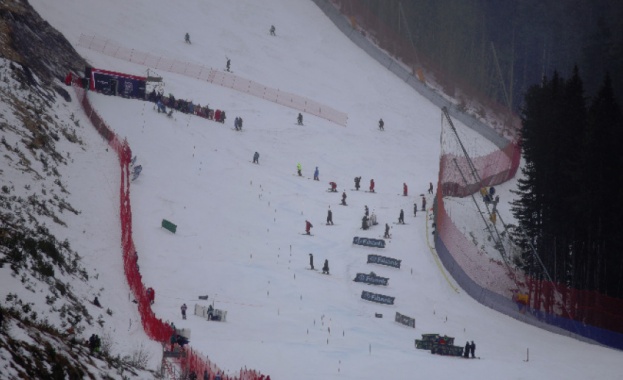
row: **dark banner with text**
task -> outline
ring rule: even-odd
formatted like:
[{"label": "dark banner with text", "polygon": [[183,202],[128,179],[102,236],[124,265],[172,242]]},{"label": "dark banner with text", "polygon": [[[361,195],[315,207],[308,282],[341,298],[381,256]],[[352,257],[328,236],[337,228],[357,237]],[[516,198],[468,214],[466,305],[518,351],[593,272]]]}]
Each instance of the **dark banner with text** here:
[{"label": "dark banner with text", "polygon": [[370,274],[358,273],[353,281],[358,282],[362,282],[367,284],[376,285],[388,285],[388,282],[389,278],[385,278],[383,277],[377,276],[372,273]]},{"label": "dark banner with text", "polygon": [[385,248],[385,241],[382,239],[377,239],[358,237],[354,237],[353,240],[353,244],[361,245],[371,247],[381,248]]},{"label": "dark banner with text", "polygon": [[368,259],[367,263],[371,263],[384,265],[393,267],[398,268],[400,268],[401,262],[401,260],[396,259],[388,257],[377,255],[368,255]]},{"label": "dark banner with text", "polygon": [[391,297],[386,295],[379,294],[366,291],[362,291],[361,298],[370,301],[384,304],[393,305],[395,297]]},{"label": "dark banner with text", "polygon": [[401,314],[397,312],[396,311],[395,320],[395,321],[404,325],[409,326],[415,328],[415,319]]}]

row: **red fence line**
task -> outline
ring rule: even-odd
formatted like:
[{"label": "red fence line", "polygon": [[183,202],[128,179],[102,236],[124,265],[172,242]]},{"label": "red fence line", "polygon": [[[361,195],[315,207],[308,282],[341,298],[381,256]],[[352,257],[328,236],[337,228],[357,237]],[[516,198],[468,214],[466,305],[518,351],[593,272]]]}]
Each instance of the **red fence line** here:
[{"label": "red fence line", "polygon": [[[111,130],[93,108],[88,98],[86,90],[77,86],[73,86],[82,108],[94,127],[115,151],[119,160],[120,168],[120,211],[121,243],[124,266],[124,270],[128,284],[137,302],[143,328],[149,338],[162,343],[169,343],[170,338],[174,331],[168,324],[157,318],[153,311],[137,264],[138,256],[132,237],[132,216],[130,194],[130,170],[129,165],[132,157],[132,153],[127,140],[120,141],[119,137]],[[185,349],[186,357],[179,360],[181,367],[200,375],[206,370],[213,374],[221,371],[217,365],[187,346]],[[239,376],[225,376],[224,380],[251,380],[258,379],[261,375],[253,370],[241,369]]]}]

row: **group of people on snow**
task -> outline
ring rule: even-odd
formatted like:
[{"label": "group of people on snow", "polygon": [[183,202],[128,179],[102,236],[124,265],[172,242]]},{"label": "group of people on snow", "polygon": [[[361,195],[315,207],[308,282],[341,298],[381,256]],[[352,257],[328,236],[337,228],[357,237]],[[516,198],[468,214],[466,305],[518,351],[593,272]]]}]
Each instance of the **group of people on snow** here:
[{"label": "group of people on snow", "polygon": [[236,117],[234,121],[234,126],[235,130],[240,131],[242,130],[242,127],[243,121],[241,117]]},{"label": "group of people on snow", "polygon": [[[171,94],[168,96],[164,96],[163,92],[157,92],[154,88],[148,95],[146,99],[156,104],[158,112],[170,115],[172,109],[182,113],[189,114],[224,123],[226,118],[226,114],[224,110],[216,109],[211,109],[209,105],[203,106],[199,104],[195,104],[191,101],[181,99],[177,99]],[[167,108],[171,109],[167,112]]]},{"label": "group of people on snow", "polygon": [[[328,259],[325,259],[322,270],[323,275],[324,274],[330,274],[329,271],[329,266]],[[313,262],[313,254],[311,253],[309,253],[309,257],[310,261],[309,260],[311,270],[315,270]]]},{"label": "group of people on snow", "polygon": [[471,358],[475,358],[475,350],[476,346],[473,340],[472,339],[471,344],[469,341],[467,342],[466,343],[463,354],[464,358],[469,358],[471,354]]}]

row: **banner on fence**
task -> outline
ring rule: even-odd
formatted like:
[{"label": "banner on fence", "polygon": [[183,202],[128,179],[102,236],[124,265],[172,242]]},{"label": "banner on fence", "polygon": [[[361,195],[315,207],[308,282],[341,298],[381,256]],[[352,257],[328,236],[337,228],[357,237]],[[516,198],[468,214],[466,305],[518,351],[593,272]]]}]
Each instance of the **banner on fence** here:
[{"label": "banner on fence", "polygon": [[89,81],[90,90],[96,91],[108,95],[120,96],[128,98],[132,98],[145,99],[146,81],[145,77],[138,76],[117,72],[94,68],[88,68],[85,70]]},{"label": "banner on fence", "polygon": [[376,293],[369,292],[364,290],[361,295],[362,299],[370,301],[384,304],[393,305],[394,303],[395,297],[393,297]]},{"label": "banner on fence", "polygon": [[401,260],[383,256],[377,255],[368,255],[368,258],[367,263],[371,263],[384,265],[393,267],[398,268],[400,268],[401,264]]},{"label": "banner on fence", "polygon": [[396,311],[395,320],[395,321],[404,325],[409,326],[413,328],[415,328],[415,319],[401,314],[397,312]]},{"label": "banner on fence", "polygon": [[354,237],[353,240],[353,244],[361,245],[370,247],[385,248],[385,241],[381,239],[377,239],[358,237]]},{"label": "banner on fence", "polygon": [[372,285],[388,285],[388,282],[389,278],[383,278],[385,277],[376,276],[372,271],[370,274],[358,273],[353,281],[357,282],[361,282]]}]

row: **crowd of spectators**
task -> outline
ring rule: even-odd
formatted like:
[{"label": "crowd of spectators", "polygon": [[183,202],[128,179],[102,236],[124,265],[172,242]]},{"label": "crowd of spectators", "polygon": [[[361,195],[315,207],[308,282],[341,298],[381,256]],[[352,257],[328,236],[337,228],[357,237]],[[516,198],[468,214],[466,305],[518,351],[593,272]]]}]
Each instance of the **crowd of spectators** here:
[{"label": "crowd of spectators", "polygon": [[[191,101],[181,99],[177,99],[171,94],[165,96],[161,93],[152,90],[149,94],[147,100],[156,103],[158,112],[164,112],[171,116],[171,110],[179,111],[183,113],[190,114],[216,121],[224,123],[226,118],[226,113],[224,110],[216,109],[211,109],[208,105],[202,106],[199,104],[195,104]],[[167,112],[167,107],[170,110]]]}]

